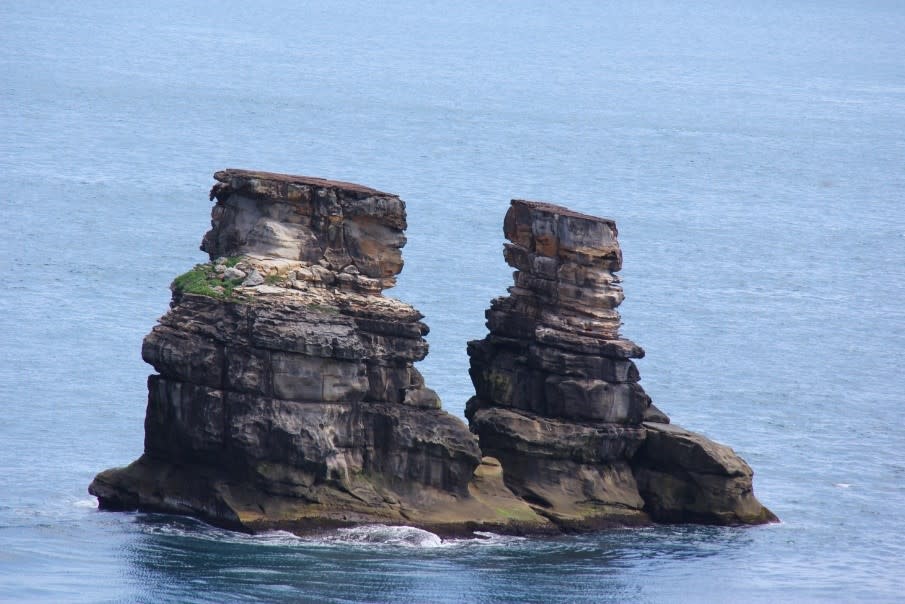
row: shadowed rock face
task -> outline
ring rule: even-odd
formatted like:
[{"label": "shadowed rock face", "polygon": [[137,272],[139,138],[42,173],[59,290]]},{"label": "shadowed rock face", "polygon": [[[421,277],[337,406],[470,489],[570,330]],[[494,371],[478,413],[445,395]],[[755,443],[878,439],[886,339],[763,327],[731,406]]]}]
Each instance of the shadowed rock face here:
[{"label": "shadowed rock face", "polygon": [[674,425],[646,421],[645,426],[647,439],[632,461],[639,490],[645,501],[645,508],[657,521],[677,523],[734,524],[758,524],[778,521],[777,517],[758,501],[753,493],[751,468],[728,447]]},{"label": "shadowed rock face", "polygon": [[398,197],[356,185],[311,178],[227,169],[214,175],[212,225],[201,244],[212,260],[176,280],[170,310],[144,339],[142,356],[158,373],[149,377],[144,455],[132,465],[99,473],[90,488],[103,508],[156,510],[197,515],[215,523],[250,529],[279,527],[302,531],[325,526],[371,522],[408,523],[456,533],[478,528],[543,530],[549,524],[509,492],[493,459],[482,461],[477,441],[462,421],[440,410],[440,401],[413,365],[427,354],[426,327],[419,312],[407,304],[381,295],[401,270],[406,221],[404,204]]},{"label": "shadowed rock face", "polygon": [[576,526],[657,521],[729,524],[768,522],[776,518],[753,497],[751,469],[729,449],[667,423],[670,419],[655,407],[638,382],[641,377],[632,360],[645,354],[639,346],[619,336],[620,317],[616,309],[624,298],[616,273],[623,263],[615,224],[610,220],[584,215],[553,204],[514,200],[504,220],[505,260],[516,269],[510,295],[493,300],[486,314],[490,334],[482,340],[469,342],[470,373],[476,392],[465,412],[485,454],[501,460],[506,484],[540,513],[562,526]]}]

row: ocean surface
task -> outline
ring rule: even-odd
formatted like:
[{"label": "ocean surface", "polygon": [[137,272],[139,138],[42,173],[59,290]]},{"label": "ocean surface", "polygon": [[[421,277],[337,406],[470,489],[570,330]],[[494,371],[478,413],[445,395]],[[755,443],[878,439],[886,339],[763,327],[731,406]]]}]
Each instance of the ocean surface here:
[{"label": "ocean surface", "polygon": [[[875,1],[397,2],[0,2],[0,602],[895,602],[905,595],[905,20],[904,3]],[[784,522],[759,528],[665,527],[553,538],[500,537],[448,540],[411,528],[366,527],[308,540],[280,532],[249,537],[174,516],[99,512],[85,489],[96,472],[133,461],[142,451],[147,367],[140,359],[141,340],[167,308],[170,280],[206,257],[197,248],[209,224],[211,173],[226,167],[280,171],[353,181],[398,194],[409,204],[407,265],[393,294],[425,313],[432,353],[419,366],[450,412],[461,416],[470,393],[465,342],[485,335],[483,309],[512,282],[502,256],[502,220],[510,198],[540,199],[617,220],[624,256],[623,335],[645,347],[641,383],[674,422],[733,446],[755,469],[755,492]]]}]

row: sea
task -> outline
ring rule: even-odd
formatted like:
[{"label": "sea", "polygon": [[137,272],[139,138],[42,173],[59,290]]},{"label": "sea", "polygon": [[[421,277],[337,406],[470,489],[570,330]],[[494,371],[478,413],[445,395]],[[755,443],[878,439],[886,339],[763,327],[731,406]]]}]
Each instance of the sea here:
[{"label": "sea", "polygon": [[[905,591],[905,3],[877,0],[409,1],[111,2],[61,1],[0,2],[0,542],[0,602],[732,602],[902,602]],[[100,512],[86,487],[98,471],[133,461],[142,453],[147,367],[140,358],[141,339],[168,308],[170,280],[206,258],[198,246],[210,220],[212,173],[230,166],[348,180],[400,195],[408,207],[406,266],[392,295],[415,305],[427,317],[431,352],[419,367],[450,413],[461,417],[471,390],[465,342],[485,336],[484,309],[513,282],[502,256],[502,220],[511,198],[544,200],[617,220],[624,257],[623,335],[646,348],[641,384],[673,422],[730,445],[754,468],[756,494],[783,522],[754,528],[667,526],[541,538],[484,534],[452,540],[410,527],[367,526],[306,538],[280,532],[250,535],[226,531],[183,516]]]}]

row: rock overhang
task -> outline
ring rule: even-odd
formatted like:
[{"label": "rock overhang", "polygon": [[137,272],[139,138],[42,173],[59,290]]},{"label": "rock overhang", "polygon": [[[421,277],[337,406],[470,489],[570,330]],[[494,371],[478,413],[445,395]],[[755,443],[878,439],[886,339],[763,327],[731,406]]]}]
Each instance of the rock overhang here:
[{"label": "rock overhang", "polygon": [[[289,191],[288,185],[296,185],[315,188],[339,190],[360,195],[365,197],[376,196],[398,198],[398,195],[381,191],[355,183],[316,177],[231,168],[215,172],[213,176],[219,183],[228,185],[235,190],[248,189],[275,199],[289,199],[294,197]],[[260,185],[265,182],[274,184],[269,189]],[[279,185],[287,185],[285,190]]]}]

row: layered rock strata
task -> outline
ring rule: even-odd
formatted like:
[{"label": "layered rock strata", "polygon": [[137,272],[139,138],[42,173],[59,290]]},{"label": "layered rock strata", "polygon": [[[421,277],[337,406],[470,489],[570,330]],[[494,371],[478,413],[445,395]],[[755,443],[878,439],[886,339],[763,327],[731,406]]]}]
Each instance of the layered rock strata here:
[{"label": "layered rock strata", "polygon": [[228,170],[214,174],[212,226],[201,244],[212,260],[175,279],[170,309],[145,339],[141,355],[158,373],[149,377],[144,455],[130,466],[101,472],[89,487],[102,508],[155,510],[196,515],[218,524],[254,530],[277,527],[299,530],[367,522],[404,523],[453,532],[484,528],[509,531],[546,530],[551,525],[505,488],[498,462],[482,458],[477,442],[464,423],[441,410],[439,400],[413,365],[428,353],[422,314],[406,303],[382,296],[402,269],[406,206],[398,197],[354,184],[268,173]]},{"label": "layered rock strata", "polygon": [[493,300],[486,314],[489,335],[482,340],[469,342],[470,372],[476,393],[465,409],[473,431],[479,436],[481,451],[501,461],[506,485],[540,514],[565,527],[589,527],[616,524],[642,524],[651,521],[750,524],[772,521],[776,518],[753,497],[751,469],[729,448],[670,424],[668,417],[655,407],[639,383],[640,375],[633,360],[645,354],[638,345],[619,336],[620,318],[616,309],[624,297],[617,274],[623,262],[615,224],[611,220],[585,215],[551,204],[514,200],[504,222],[505,260],[516,269],[510,295]]},{"label": "layered rock strata", "polygon": [[346,182],[228,169],[214,175],[212,225],[201,244],[212,260],[175,279],[170,308],[144,340],[142,356],[157,372],[149,377],[144,454],[129,466],[100,472],[89,488],[104,509],[137,509],[195,515],[220,525],[249,530],[284,528],[301,532],[326,527],[376,522],[415,525],[448,534],[474,531],[543,532],[651,522],[760,523],[776,518],[753,497],[751,469],[730,449],[674,425],[650,403],[632,359],[643,356],[642,348],[618,335],[621,255],[614,222],[535,202],[514,201],[505,219],[505,260],[517,269],[509,297],[495,299],[487,313],[490,335],[467,346],[476,393],[465,409],[472,428],[446,413],[414,365],[427,354],[427,328],[416,308],[383,295],[401,271],[406,207],[397,196]]}]

